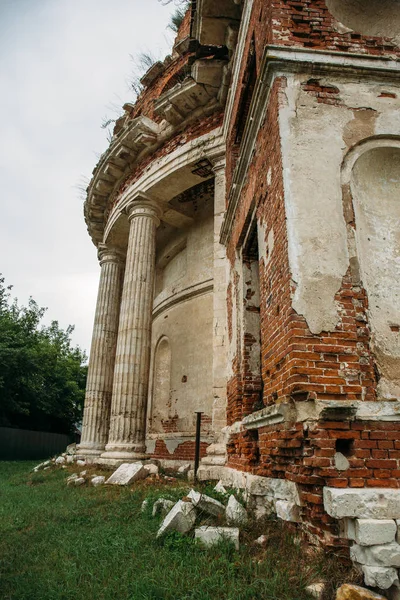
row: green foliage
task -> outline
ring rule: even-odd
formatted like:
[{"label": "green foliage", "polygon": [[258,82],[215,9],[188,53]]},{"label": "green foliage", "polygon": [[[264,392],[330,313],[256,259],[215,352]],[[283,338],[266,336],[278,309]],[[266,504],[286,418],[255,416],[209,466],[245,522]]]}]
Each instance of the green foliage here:
[{"label": "green foliage", "polygon": [[41,308],[31,297],[27,307],[19,307],[16,299],[12,301],[10,297],[11,286],[6,287],[4,278],[0,276],[0,426],[6,426],[64,433],[72,432],[75,423],[80,420],[82,413],[87,371],[85,353],[78,347],[71,347],[71,335],[74,327],[70,326],[64,331],[60,328],[58,322],[54,321],[48,326],[40,325],[46,309]]},{"label": "green foliage", "polygon": [[173,32],[177,33],[182,23],[189,5],[189,2],[182,2],[180,7],[179,5],[172,14],[170,18],[170,22],[167,27],[173,31]]}]

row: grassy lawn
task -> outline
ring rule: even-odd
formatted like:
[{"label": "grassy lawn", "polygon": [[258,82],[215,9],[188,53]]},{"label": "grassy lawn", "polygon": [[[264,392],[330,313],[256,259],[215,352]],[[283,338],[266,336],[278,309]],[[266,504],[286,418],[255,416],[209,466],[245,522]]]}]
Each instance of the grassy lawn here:
[{"label": "grassy lawn", "polygon": [[[140,505],[145,498],[155,499],[163,495],[178,499],[189,489],[186,482],[155,483],[142,482],[132,487],[66,487],[65,478],[76,469],[56,469],[34,474],[30,471],[36,462],[0,462],[0,600],[251,600],[305,600],[311,597],[303,590],[311,580],[304,549],[287,535],[280,524],[268,522],[243,532],[243,539],[239,553],[227,544],[207,550],[190,538],[171,534],[160,541],[155,538],[161,518],[151,516],[151,506],[142,514]],[[271,536],[267,548],[259,549],[253,541],[261,532]],[[320,566],[313,568],[314,580]]]}]

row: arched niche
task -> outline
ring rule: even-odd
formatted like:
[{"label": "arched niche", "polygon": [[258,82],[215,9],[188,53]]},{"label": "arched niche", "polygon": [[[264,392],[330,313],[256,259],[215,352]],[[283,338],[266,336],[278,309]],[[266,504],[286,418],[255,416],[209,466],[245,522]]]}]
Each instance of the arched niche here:
[{"label": "arched niche", "polygon": [[400,40],[400,0],[326,0],[327,7],[331,14],[344,26],[356,32],[367,36],[397,38]]},{"label": "arched niche", "polygon": [[163,336],[158,342],[155,349],[154,358],[153,384],[152,393],[151,432],[158,433],[163,432],[162,421],[168,419],[170,415],[171,401],[171,349],[169,341],[167,337]]},{"label": "arched niche", "polygon": [[368,295],[368,306],[372,340],[372,347],[381,376],[378,388],[378,395],[382,398],[400,398],[400,142],[390,141],[386,146],[384,140],[378,140],[375,146],[372,140],[353,156],[347,170],[353,204],[355,221],[354,238],[361,278]]}]

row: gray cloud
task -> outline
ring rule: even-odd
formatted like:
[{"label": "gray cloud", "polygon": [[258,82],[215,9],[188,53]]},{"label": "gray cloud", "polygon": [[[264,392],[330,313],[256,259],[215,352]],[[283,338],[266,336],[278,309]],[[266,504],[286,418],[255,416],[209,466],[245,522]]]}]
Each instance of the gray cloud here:
[{"label": "gray cloud", "polygon": [[1,204],[0,235],[0,270],[14,287],[14,293],[24,304],[31,294],[40,305],[49,307],[46,320],[58,319],[63,327],[75,323],[74,341],[89,351],[99,272],[95,249],[87,233],[82,212],[82,200],[76,188],[82,177],[89,177],[97,161],[95,153],[102,153],[107,145],[105,132],[100,126],[105,115],[113,116],[110,103],[120,104],[133,98],[126,83],[132,68],[129,55],[150,48],[163,57],[169,50],[166,27],[172,6],[163,8],[156,0],[6,0],[0,0],[0,113],[2,117],[0,152]]}]

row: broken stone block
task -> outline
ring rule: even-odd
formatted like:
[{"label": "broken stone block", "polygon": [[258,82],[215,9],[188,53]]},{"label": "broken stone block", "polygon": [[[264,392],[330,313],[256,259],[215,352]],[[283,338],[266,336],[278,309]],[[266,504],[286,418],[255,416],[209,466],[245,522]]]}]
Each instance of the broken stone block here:
[{"label": "broken stone block", "polygon": [[372,566],[395,567],[400,567],[400,545],[395,542],[390,542],[392,543],[381,545],[376,545],[368,547],[355,544],[350,549],[350,555],[353,560],[363,565]]},{"label": "broken stone block", "polygon": [[66,454],[71,455],[75,454],[76,452],[76,443],[71,443],[73,444],[68,445],[66,449]]},{"label": "broken stone block", "polygon": [[67,483],[68,486],[80,486],[84,484],[85,483],[85,479],[81,477],[75,477],[75,478],[68,480]]},{"label": "broken stone block", "polygon": [[52,460],[48,460],[36,466],[33,470],[34,472],[38,472],[39,470],[43,469],[48,466],[51,465]]},{"label": "broken stone block", "polygon": [[97,487],[104,484],[105,480],[105,476],[96,476],[91,479],[91,484],[95,487]]},{"label": "broken stone block", "polygon": [[174,502],[170,500],[162,498],[160,498],[154,503],[152,511],[152,515],[154,518],[157,514],[161,514],[163,516],[164,516],[169,512],[174,505]]},{"label": "broken stone block", "polygon": [[120,465],[117,469],[106,482],[107,485],[128,485],[138,480],[146,478],[148,474],[148,472],[141,463],[124,463]]},{"label": "broken stone block", "polygon": [[276,500],[276,511],[278,518],[279,518],[285,521],[292,522],[300,522],[299,508],[294,502],[282,500]]},{"label": "broken stone block", "polygon": [[77,465],[82,466],[84,466],[86,463],[86,461],[81,459],[79,459],[76,461]]},{"label": "broken stone block", "polygon": [[227,492],[226,488],[223,485],[221,480],[215,485],[214,490],[215,491],[222,494],[226,494]]},{"label": "broken stone block", "polygon": [[256,539],[254,543],[255,543],[261,546],[265,546],[266,545],[268,541],[268,537],[265,535],[261,535]]},{"label": "broken stone block", "polygon": [[334,462],[336,469],[342,471],[346,471],[350,466],[350,464],[348,460],[345,455],[344,455],[340,452],[336,452],[334,456]]},{"label": "broken stone block", "polygon": [[389,589],[394,583],[398,582],[398,577],[396,569],[391,567],[379,567],[365,566],[365,564],[362,568],[364,574],[364,578],[365,584],[372,587],[376,587],[383,590]]},{"label": "broken stone block", "polygon": [[149,475],[157,475],[159,472],[159,468],[157,465],[149,463],[149,464],[144,465],[144,469],[145,468]]},{"label": "broken stone block", "polygon": [[190,463],[185,465],[181,465],[183,466],[179,467],[178,472],[180,474],[186,474],[190,471],[191,467]]},{"label": "broken stone block", "polygon": [[237,550],[239,550],[239,528],[221,527],[215,527],[203,526],[195,529],[195,538],[200,540],[205,546],[211,546],[222,542],[225,540],[232,542]]},{"label": "broken stone block", "polygon": [[175,531],[184,534],[191,530],[194,525],[196,518],[196,511],[192,503],[179,500],[173,507],[163,520],[157,534],[157,538],[170,531]]},{"label": "broken stone block", "polygon": [[206,495],[196,491],[192,489],[189,493],[188,496],[191,500],[192,503],[196,508],[214,516],[218,516],[222,515],[225,511],[224,505],[220,502]]},{"label": "broken stone block", "polygon": [[311,595],[318,600],[322,598],[325,588],[325,583],[321,582],[319,583],[314,583],[306,587],[306,591]]},{"label": "broken stone block", "polygon": [[388,519],[400,519],[400,489],[378,488],[333,488],[325,487],[323,491],[324,507],[327,513],[334,518],[339,519],[347,517],[351,518]]},{"label": "broken stone block", "polygon": [[79,475],[81,477],[85,477],[87,475],[87,471],[85,470],[83,471],[81,471]]},{"label": "broken stone block", "polygon": [[60,456],[56,458],[55,463],[57,465],[61,465],[65,463],[65,458],[62,456]]},{"label": "broken stone block", "polygon": [[69,464],[73,464],[75,460],[75,457],[72,455],[67,455],[66,458],[66,463]]},{"label": "broken stone block", "polygon": [[371,591],[359,586],[355,585],[347,584],[343,584],[337,591],[336,600],[386,600],[384,597]]},{"label": "broken stone block", "polygon": [[226,508],[226,518],[229,525],[245,525],[248,521],[248,515],[246,510],[236,499],[232,494],[229,498],[228,504]]},{"label": "broken stone block", "polygon": [[355,540],[358,545],[369,546],[389,543],[394,541],[395,539],[397,529],[395,521],[393,520],[356,519],[355,524]]}]

